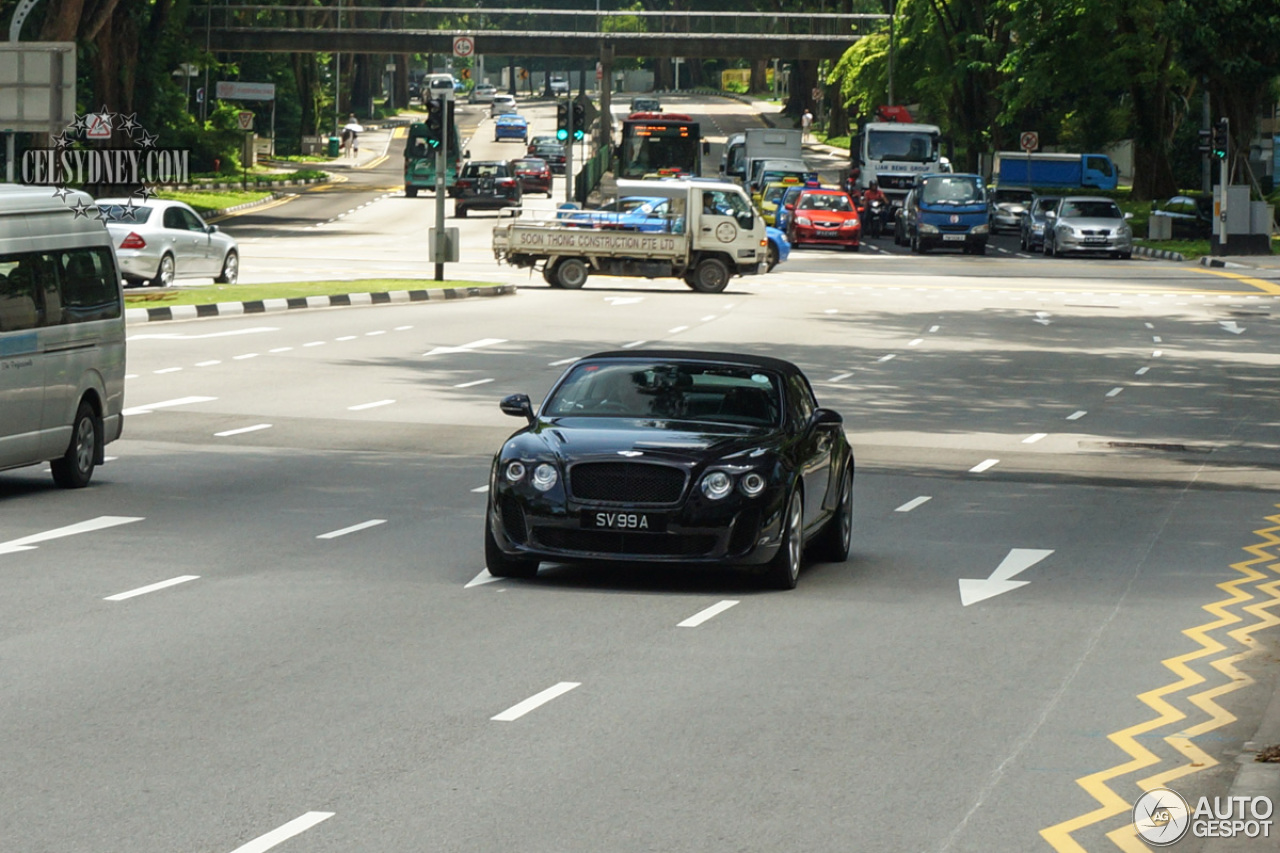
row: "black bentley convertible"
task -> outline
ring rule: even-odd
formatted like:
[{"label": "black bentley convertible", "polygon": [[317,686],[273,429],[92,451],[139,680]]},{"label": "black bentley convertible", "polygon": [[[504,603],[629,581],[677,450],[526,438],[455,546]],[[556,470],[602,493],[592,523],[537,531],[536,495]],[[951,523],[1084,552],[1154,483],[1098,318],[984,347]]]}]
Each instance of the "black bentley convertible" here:
[{"label": "black bentley convertible", "polygon": [[491,575],[533,578],[541,561],[633,561],[734,566],[762,573],[770,586],[788,590],[796,585],[805,548],[822,561],[845,561],[851,544],[854,459],[838,413],[818,406],[808,380],[796,366],[780,359],[720,353],[668,351],[621,351],[596,354],[573,363],[557,381],[536,413],[527,394],[510,395],[501,402],[503,412],[529,421],[503,444],[491,467],[485,528],[485,559]]}]

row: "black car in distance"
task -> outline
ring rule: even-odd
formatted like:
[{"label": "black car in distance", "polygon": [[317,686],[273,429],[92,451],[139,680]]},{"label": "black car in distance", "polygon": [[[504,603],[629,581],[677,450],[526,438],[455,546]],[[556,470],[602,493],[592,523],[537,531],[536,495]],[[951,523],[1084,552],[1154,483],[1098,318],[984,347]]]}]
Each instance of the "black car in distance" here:
[{"label": "black car in distance", "polygon": [[502,412],[527,419],[527,424],[506,440],[491,464],[484,536],[487,569],[495,577],[534,578],[541,562],[642,562],[739,567],[762,575],[770,587],[787,590],[796,586],[805,549],[822,561],[841,562],[847,558],[852,536],[854,457],[837,412],[819,406],[807,378],[794,364],[775,358],[710,352],[633,350],[600,353],[578,360],[559,378],[536,412],[527,394],[514,394],[501,401]]},{"label": "black car in distance", "polygon": [[465,164],[452,191],[454,199],[454,216],[464,219],[472,209],[496,210],[521,204],[522,195],[520,182],[511,164],[505,161],[472,161]]}]

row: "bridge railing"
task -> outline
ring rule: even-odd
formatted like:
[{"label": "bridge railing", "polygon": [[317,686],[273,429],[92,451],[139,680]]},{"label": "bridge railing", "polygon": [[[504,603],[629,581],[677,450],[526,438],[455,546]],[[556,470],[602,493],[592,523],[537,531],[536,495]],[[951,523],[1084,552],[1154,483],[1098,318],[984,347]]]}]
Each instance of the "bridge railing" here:
[{"label": "bridge railing", "polygon": [[812,37],[816,39],[845,39],[881,29],[889,16],[881,14],[723,12],[596,12],[588,10],[440,8],[359,6],[349,1],[331,0],[322,5],[211,4],[205,7],[206,27],[221,30],[323,30],[452,32],[460,35],[509,34],[587,35],[602,34],[615,36],[665,34],[673,38],[692,37],[782,35]]}]

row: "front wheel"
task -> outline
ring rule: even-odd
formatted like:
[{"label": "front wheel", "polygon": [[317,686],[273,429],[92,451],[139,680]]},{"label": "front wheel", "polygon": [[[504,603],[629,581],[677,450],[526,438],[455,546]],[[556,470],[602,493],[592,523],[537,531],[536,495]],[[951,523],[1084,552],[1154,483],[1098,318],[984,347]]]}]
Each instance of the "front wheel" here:
[{"label": "front wheel", "polygon": [[728,269],[724,262],[716,258],[704,258],[697,265],[689,282],[695,291],[706,293],[718,293],[723,291],[727,286],[730,277]]},{"label": "front wheel", "polygon": [[771,241],[766,250],[766,265],[767,271],[772,271],[778,263],[778,251],[775,245]]},{"label": "front wheel", "polygon": [[782,590],[794,589],[797,584],[802,560],[803,544],[803,500],[801,494],[801,485],[798,481],[789,502],[787,511],[783,522],[782,541],[778,552],[768,565],[765,576],[766,583],[772,588]]},{"label": "front wheel", "polygon": [[589,271],[585,262],[577,258],[566,258],[558,263],[555,269],[555,277],[560,287],[567,289],[579,289],[584,286],[589,275]]},{"label": "front wheel", "polygon": [[415,198],[418,193],[418,188],[414,186],[405,186],[405,194],[407,198]]},{"label": "front wheel", "polygon": [[216,283],[235,285],[238,279],[238,253],[234,250],[227,252],[221,272],[215,280]]},{"label": "front wheel", "polygon": [[493,577],[507,578],[530,579],[535,578],[540,564],[535,560],[513,558],[503,553],[492,534],[488,514],[486,512],[485,527],[485,552],[486,568]]},{"label": "front wheel", "polygon": [[463,206],[455,206],[455,218],[467,218],[467,208]]},{"label": "front wheel", "polygon": [[82,488],[88,485],[94,472],[97,461],[101,430],[96,413],[91,404],[83,400],[78,408],[73,425],[71,440],[63,456],[51,462],[52,475],[56,484],[64,488]]}]

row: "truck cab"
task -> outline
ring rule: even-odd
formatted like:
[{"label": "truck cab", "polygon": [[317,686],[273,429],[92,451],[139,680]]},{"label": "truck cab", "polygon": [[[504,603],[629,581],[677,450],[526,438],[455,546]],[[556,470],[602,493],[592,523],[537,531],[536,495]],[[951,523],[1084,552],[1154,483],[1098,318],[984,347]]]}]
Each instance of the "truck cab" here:
[{"label": "truck cab", "polygon": [[900,206],[920,174],[941,172],[941,129],[934,125],[890,121],[886,122],[868,122],[861,125],[851,140],[850,149],[850,174],[857,189],[864,192],[874,180],[893,204]]},{"label": "truck cab", "polygon": [[927,173],[920,176],[906,199],[902,214],[903,227],[895,236],[897,242],[909,244],[913,252],[924,253],[936,248],[960,248],[966,254],[984,254],[989,236],[989,201],[981,174]]}]

